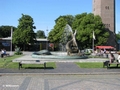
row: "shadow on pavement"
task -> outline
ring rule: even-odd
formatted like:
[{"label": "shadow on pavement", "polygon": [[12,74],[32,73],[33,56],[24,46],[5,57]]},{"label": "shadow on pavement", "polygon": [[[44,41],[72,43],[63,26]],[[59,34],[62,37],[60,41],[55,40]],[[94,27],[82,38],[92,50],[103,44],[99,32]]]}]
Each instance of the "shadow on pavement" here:
[{"label": "shadow on pavement", "polygon": [[23,70],[23,68],[26,69],[55,69],[52,67],[45,67],[47,68],[41,67],[22,67]]},{"label": "shadow on pavement", "polygon": [[112,66],[107,69],[120,69],[120,67]]}]

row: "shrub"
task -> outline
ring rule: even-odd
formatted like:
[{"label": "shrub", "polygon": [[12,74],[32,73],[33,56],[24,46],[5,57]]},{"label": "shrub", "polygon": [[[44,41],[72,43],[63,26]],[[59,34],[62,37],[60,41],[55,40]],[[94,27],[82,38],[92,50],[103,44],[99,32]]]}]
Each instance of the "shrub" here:
[{"label": "shrub", "polygon": [[15,48],[15,53],[13,54],[18,55],[24,54],[20,51],[22,50],[18,47]]}]

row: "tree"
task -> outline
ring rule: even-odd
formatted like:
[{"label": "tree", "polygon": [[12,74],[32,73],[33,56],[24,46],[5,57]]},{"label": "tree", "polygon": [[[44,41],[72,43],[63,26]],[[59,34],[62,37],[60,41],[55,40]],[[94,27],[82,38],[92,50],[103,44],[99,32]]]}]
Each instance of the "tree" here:
[{"label": "tree", "polygon": [[59,43],[62,37],[61,37],[64,31],[65,26],[67,23],[67,21],[63,18],[59,18],[58,21],[57,20],[55,27],[54,25],[54,29],[52,29],[49,33],[48,40],[49,38],[50,42]]},{"label": "tree", "polygon": [[57,22],[60,18],[66,19],[65,20],[67,21],[67,25],[68,24],[71,26],[74,20],[74,16],[70,15],[62,15],[64,16],[59,16],[55,21],[56,24]]},{"label": "tree", "polygon": [[40,30],[38,30],[36,34],[37,36],[37,38],[46,38],[44,31]]},{"label": "tree", "polygon": [[73,30],[77,30],[77,33],[76,38],[81,49],[88,48],[92,48],[93,32],[93,31],[95,32],[95,36],[96,40],[95,41],[95,45],[104,45],[106,43],[109,36],[109,32],[106,31],[103,23],[102,22],[101,18],[99,17],[101,16],[94,16],[94,14],[90,13],[89,14],[85,13],[81,14],[79,14],[75,16],[75,19],[72,26],[73,28]]},{"label": "tree", "polygon": [[117,41],[120,40],[120,33],[119,31],[116,35],[116,39]]},{"label": "tree", "polygon": [[[19,45],[20,44],[25,46],[25,45],[29,44],[33,44],[34,43],[36,39],[36,35],[33,30],[34,28],[35,30],[35,26],[33,26],[34,22],[32,17],[31,16],[22,14],[22,17],[18,20],[19,22],[19,24],[16,30],[14,31],[13,36],[13,41],[12,39],[13,44]],[[24,48],[25,50],[25,47]]]},{"label": "tree", "polygon": [[55,50],[56,49],[58,49],[58,44],[61,43],[61,39],[64,38],[62,36],[64,33],[64,29],[67,23],[67,21],[63,18],[59,18],[58,21],[57,20],[55,27],[54,25],[54,29],[52,29],[49,33],[49,34],[48,38],[50,42],[54,43]]},{"label": "tree", "polygon": [[11,27],[13,28],[13,32],[16,28],[17,27],[11,26],[0,26],[0,37],[2,38],[11,37]]},{"label": "tree", "polygon": [[53,27],[55,28],[50,31],[52,32],[49,32],[49,37],[48,37],[50,41],[51,42],[60,43],[62,38],[64,38],[63,35],[64,37],[63,33],[64,35],[64,31],[66,24],[69,24],[71,26],[74,20],[74,17],[71,15],[65,15],[63,16],[59,16],[55,21],[56,25]]},{"label": "tree", "polygon": [[80,49],[88,48],[92,48],[93,35],[93,31],[94,31],[96,39],[97,40],[93,40],[95,41],[95,45],[105,45],[107,41],[109,36],[109,32],[105,29],[104,24],[102,22],[101,17],[97,15],[95,17],[94,14],[90,13],[89,14],[85,13],[80,14],[75,15],[75,17],[70,16],[72,17],[65,15],[67,16],[61,16],[55,20],[56,25],[54,27],[49,34],[49,37],[48,37],[50,41],[50,42],[61,43],[61,40],[64,40],[61,38],[65,38],[61,36],[64,36],[64,32],[66,24],[69,24],[72,28],[72,29],[74,33],[76,29],[77,30],[76,39],[77,42]]}]

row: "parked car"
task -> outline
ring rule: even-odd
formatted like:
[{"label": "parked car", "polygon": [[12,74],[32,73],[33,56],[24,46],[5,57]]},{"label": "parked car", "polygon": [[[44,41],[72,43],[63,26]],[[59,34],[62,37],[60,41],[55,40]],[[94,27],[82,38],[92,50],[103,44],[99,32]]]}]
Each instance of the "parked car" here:
[{"label": "parked car", "polygon": [[93,49],[86,49],[84,50],[85,54],[90,55],[92,52],[93,54]]}]

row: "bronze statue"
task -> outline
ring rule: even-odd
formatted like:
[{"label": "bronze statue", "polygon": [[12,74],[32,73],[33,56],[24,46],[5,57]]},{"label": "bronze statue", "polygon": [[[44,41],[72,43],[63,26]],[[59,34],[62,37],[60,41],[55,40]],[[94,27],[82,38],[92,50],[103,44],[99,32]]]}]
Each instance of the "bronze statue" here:
[{"label": "bronze statue", "polygon": [[71,31],[72,37],[72,39],[71,40],[67,42],[66,47],[67,51],[67,55],[72,55],[70,54],[74,52],[77,53],[78,51],[78,47],[75,36],[76,36],[76,29],[74,33],[74,35]]}]

